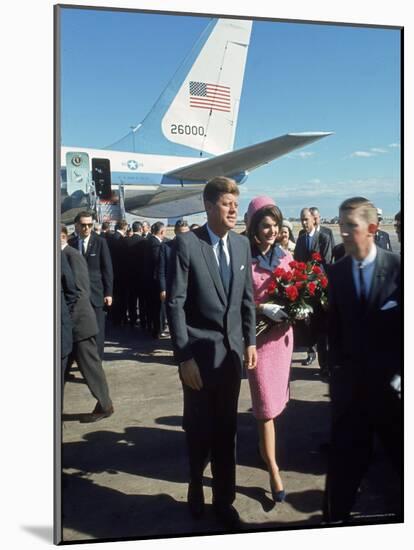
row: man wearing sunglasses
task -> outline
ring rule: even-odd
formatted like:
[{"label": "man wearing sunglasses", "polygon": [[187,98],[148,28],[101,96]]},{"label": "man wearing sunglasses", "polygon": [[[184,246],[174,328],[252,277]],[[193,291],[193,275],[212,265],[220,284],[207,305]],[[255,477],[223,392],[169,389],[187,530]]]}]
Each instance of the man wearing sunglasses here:
[{"label": "man wearing sunglasses", "polygon": [[105,316],[104,307],[110,307],[112,303],[113,289],[113,271],[111,258],[108,246],[106,240],[101,238],[92,231],[94,222],[93,218],[93,214],[87,211],[83,211],[78,213],[75,219],[75,225],[76,235],[69,240],[68,244],[78,250],[84,257],[87,263],[88,267],[90,282],[90,299],[96,315],[99,331],[96,337],[100,358],[103,359],[104,350],[105,328]]}]

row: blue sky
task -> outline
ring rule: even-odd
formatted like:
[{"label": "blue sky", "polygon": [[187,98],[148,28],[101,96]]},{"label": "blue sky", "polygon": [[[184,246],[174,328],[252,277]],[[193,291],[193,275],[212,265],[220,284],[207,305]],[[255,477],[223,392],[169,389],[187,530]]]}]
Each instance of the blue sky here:
[{"label": "blue sky", "polygon": [[[340,201],[352,195],[365,195],[391,216],[400,209],[400,32],[395,29],[387,29],[261,21],[254,21],[248,55],[235,144],[235,149],[290,132],[313,131],[334,131],[334,135],[253,171],[241,189],[241,214],[245,210],[250,199],[259,194],[268,194],[275,198],[286,216],[297,216],[303,206],[319,206],[324,217],[335,216]],[[61,39],[62,65],[62,112],[61,137],[63,145],[103,147],[119,139],[144,118],[208,22],[209,18],[90,10],[62,9]]]}]

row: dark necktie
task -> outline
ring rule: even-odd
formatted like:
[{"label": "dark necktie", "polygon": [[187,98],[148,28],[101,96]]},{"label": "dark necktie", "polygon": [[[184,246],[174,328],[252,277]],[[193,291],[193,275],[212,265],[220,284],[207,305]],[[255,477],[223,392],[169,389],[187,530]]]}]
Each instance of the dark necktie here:
[{"label": "dark necktie", "polygon": [[226,256],[224,250],[224,243],[223,239],[220,239],[219,244],[219,252],[218,256],[219,262],[219,269],[221,278],[226,295],[228,296],[229,292],[230,284],[230,267],[227,262]]},{"label": "dark necktie", "polygon": [[360,294],[360,303],[362,308],[365,308],[367,298],[366,291],[365,283],[363,275],[363,267],[362,262],[358,262],[359,274]]},{"label": "dark necktie", "polygon": [[309,251],[311,250],[312,238],[308,232],[307,234],[307,250]]}]

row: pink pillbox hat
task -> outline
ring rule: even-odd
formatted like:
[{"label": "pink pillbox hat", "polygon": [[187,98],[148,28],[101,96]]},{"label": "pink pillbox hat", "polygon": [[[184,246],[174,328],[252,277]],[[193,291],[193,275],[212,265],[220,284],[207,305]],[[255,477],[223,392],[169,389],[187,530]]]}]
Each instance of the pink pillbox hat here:
[{"label": "pink pillbox hat", "polygon": [[247,214],[247,223],[251,223],[250,222],[253,216],[257,211],[266,206],[274,206],[276,205],[275,201],[271,198],[267,196],[259,196],[251,200],[248,207]]}]

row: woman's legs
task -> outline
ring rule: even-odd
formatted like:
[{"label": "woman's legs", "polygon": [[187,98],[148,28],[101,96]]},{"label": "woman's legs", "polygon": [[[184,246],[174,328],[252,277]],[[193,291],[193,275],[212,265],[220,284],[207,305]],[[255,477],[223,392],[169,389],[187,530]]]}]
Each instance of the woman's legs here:
[{"label": "woman's legs", "polygon": [[259,445],[261,455],[267,466],[270,476],[271,484],[276,491],[283,491],[283,482],[282,482],[276,460],[276,428],[274,419],[268,419],[264,420],[258,419]]}]

